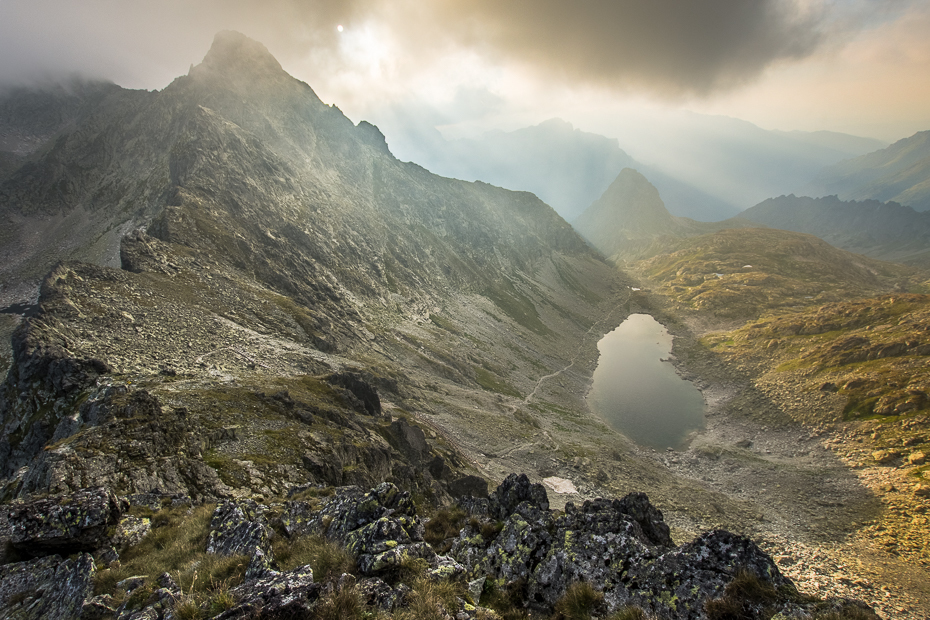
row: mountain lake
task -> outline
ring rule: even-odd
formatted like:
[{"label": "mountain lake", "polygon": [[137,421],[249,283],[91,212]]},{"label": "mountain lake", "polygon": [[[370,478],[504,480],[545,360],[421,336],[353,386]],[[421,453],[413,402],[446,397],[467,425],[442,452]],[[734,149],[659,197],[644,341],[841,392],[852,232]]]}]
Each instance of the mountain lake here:
[{"label": "mountain lake", "polygon": [[591,409],[599,414],[614,428],[638,444],[656,449],[679,448],[685,443],[690,433],[703,427],[705,403],[702,394],[692,383],[681,378],[671,363],[664,360],[671,352],[673,336],[651,316],[646,314],[633,314],[598,342],[600,354],[598,365],[593,375],[593,384],[587,398]]}]

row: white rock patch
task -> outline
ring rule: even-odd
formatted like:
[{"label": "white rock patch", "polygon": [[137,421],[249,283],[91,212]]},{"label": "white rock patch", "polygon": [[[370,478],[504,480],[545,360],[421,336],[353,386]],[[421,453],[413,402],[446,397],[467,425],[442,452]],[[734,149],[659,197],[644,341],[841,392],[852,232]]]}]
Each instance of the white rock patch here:
[{"label": "white rock patch", "polygon": [[543,479],[543,484],[555,492],[561,494],[576,494],[577,490],[572,482],[567,479],[556,477],[548,477]]}]

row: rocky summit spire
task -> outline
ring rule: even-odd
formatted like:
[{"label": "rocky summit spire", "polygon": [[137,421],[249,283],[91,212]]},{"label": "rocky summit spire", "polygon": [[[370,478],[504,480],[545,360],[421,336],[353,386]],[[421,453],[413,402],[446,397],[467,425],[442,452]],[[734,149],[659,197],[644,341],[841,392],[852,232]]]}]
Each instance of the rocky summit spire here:
[{"label": "rocky summit spire", "polygon": [[267,75],[284,74],[283,68],[263,44],[249,38],[241,33],[229,30],[220,32],[215,36],[212,46],[204,58],[203,62],[192,70],[192,75],[199,71],[206,71],[225,74],[232,73],[240,75]]},{"label": "rocky summit spire", "polygon": [[642,174],[631,168],[624,168],[600,198],[591,205],[574,223],[575,228],[605,254],[612,255],[626,240],[641,240],[674,233],[678,225],[676,218],[668,212],[657,190]]}]

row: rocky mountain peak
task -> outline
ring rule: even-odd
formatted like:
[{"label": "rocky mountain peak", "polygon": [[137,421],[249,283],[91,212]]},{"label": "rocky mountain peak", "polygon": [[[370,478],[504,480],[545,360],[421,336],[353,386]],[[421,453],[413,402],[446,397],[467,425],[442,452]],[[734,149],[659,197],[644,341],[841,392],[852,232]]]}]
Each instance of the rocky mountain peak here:
[{"label": "rocky mountain peak", "polygon": [[608,255],[615,253],[625,240],[637,240],[672,234],[678,225],[677,219],[668,212],[656,188],[639,172],[630,168],[624,168],[600,198],[593,203],[575,222],[575,228],[601,251]]},{"label": "rocky mountain peak", "polygon": [[207,70],[214,72],[226,73],[230,72],[256,74],[283,73],[283,69],[279,63],[263,44],[249,38],[241,33],[227,30],[217,33],[210,49],[204,58],[201,64],[194,68],[192,72]]}]

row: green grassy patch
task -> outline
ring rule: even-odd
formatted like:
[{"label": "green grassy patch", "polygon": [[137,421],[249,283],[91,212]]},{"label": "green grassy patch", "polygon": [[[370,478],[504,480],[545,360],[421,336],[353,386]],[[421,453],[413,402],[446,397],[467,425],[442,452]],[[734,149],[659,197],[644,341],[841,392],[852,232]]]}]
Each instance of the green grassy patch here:
[{"label": "green grassy patch", "polygon": [[521,326],[540,335],[554,335],[552,331],[542,322],[534,304],[527,296],[522,293],[509,281],[504,280],[489,287],[483,291],[483,295],[489,299],[506,314]]},{"label": "green grassy patch", "polygon": [[522,397],[519,391],[502,379],[496,374],[482,367],[474,367],[476,382],[485,390],[502,394],[518,398]]}]

